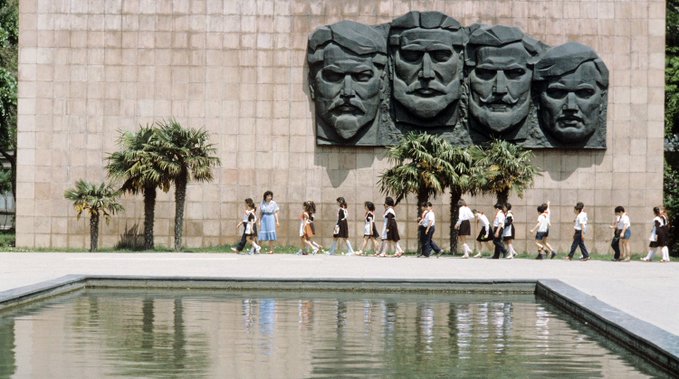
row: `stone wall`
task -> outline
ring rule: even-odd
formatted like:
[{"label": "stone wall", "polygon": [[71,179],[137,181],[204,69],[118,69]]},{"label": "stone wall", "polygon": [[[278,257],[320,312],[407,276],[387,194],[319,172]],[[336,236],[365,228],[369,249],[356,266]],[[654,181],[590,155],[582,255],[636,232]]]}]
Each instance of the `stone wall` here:
[{"label": "stone wall", "polygon": [[[337,196],[348,199],[354,245],[361,234],[362,203],[367,199],[382,205],[383,197],[374,184],[387,165],[382,148],[346,148],[319,146],[315,143],[312,102],[308,99],[306,56],[307,37],[315,28],[345,19],[371,24],[386,22],[411,10],[437,10],[456,18],[465,26],[476,22],[515,26],[551,46],[574,40],[593,47],[610,69],[607,151],[536,151],[535,163],[544,170],[524,199],[511,197],[517,222],[517,248],[535,250],[527,230],[535,224],[537,204],[550,199],[553,205],[552,241],[562,252],[570,245],[574,202],[584,201],[593,227],[585,242],[598,253],[607,252],[614,206],[626,206],[633,223],[632,251],[641,251],[646,246],[653,206],[662,202],[665,2],[660,0],[580,1],[443,1],[355,0],[331,1],[307,0],[173,0],[21,0],[20,7],[19,158],[17,204],[17,245],[26,247],[83,248],[88,245],[88,222],[75,219],[75,212],[62,193],[80,178],[103,181],[106,154],[115,151],[118,130],[135,130],[138,125],[173,116],[185,126],[206,128],[212,135],[223,164],[212,183],[189,185],[184,238],[187,247],[212,246],[235,242],[238,237],[236,229],[244,197],[259,199],[265,190],[272,190],[281,206],[281,243],[297,244],[298,217],[303,200],[312,199],[319,205],[318,224],[322,244],[329,245]],[[101,226],[101,247],[114,247],[126,233],[141,232],[143,220],[142,197],[128,195],[123,199],[127,211]],[[160,196],[156,211],[155,244],[171,247],[174,209],[171,192]],[[396,207],[409,248],[415,248],[414,198]],[[446,242],[448,203],[445,195],[434,200],[439,219],[438,240]],[[471,205],[491,214],[493,198],[467,198]]]}]

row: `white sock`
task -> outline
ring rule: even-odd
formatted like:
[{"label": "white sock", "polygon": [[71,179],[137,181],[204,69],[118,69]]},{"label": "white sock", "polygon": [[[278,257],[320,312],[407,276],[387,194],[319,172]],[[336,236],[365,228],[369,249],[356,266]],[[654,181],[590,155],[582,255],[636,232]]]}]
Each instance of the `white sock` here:
[{"label": "white sock", "polygon": [[662,251],[663,260],[665,261],[669,261],[670,260],[669,255],[669,251],[667,246],[663,246],[661,251]]},{"label": "white sock", "polygon": [[658,248],[650,248],[646,257],[645,260],[652,260],[657,249]]},{"label": "white sock", "polygon": [[346,240],[347,248],[348,253],[354,253],[352,246],[349,240],[348,239]]}]

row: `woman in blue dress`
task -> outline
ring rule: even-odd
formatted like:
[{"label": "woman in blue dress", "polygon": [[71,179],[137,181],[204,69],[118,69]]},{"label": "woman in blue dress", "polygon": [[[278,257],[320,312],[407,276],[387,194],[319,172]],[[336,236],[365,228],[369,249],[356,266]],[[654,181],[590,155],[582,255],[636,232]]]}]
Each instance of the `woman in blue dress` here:
[{"label": "woman in blue dress", "polygon": [[266,191],[263,195],[263,199],[260,205],[260,222],[259,241],[268,241],[269,250],[268,253],[273,255],[273,242],[277,240],[277,236],[276,229],[279,225],[279,221],[278,217],[279,207],[275,201],[273,201],[273,191]]}]

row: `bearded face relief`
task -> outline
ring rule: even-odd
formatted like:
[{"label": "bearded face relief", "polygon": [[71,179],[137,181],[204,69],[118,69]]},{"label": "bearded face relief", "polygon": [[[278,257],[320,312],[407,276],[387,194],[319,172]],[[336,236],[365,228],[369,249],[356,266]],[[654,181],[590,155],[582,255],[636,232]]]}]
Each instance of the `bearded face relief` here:
[{"label": "bearded face relief", "polygon": [[359,130],[373,121],[376,117],[380,100],[381,70],[377,69],[370,58],[361,58],[343,51],[340,46],[330,45],[325,49],[324,62],[324,67],[317,72],[315,79],[315,91],[317,115],[328,125],[332,126],[339,137],[346,140],[355,136]]},{"label": "bearded face relief", "polygon": [[309,92],[314,102],[316,113],[317,144],[338,144],[374,146],[378,145],[376,123],[386,78],[385,67],[387,62],[386,53],[386,34],[378,29],[351,21],[342,21],[335,24],[320,28],[310,36],[309,41],[307,60],[309,64]]},{"label": "bearded face relief", "polygon": [[455,146],[484,145],[494,140],[504,140],[525,148],[538,149],[562,148],[579,149],[605,149],[608,76],[606,65],[591,48],[574,41],[551,48],[514,26],[473,24],[465,27],[451,17],[436,11],[411,11],[384,24],[369,25],[347,20],[320,27],[309,36],[307,48],[308,91],[315,114],[316,145],[359,146],[388,146],[396,144],[408,133],[428,133],[444,139]]},{"label": "bearded face relief", "polygon": [[529,55],[520,43],[514,43],[499,47],[482,47],[477,50],[476,65],[469,75],[470,87],[470,106],[471,114],[482,128],[486,128],[493,132],[501,133],[521,124],[528,114],[531,99],[530,92],[531,88],[532,72],[527,63]]},{"label": "bearded face relief", "polygon": [[451,32],[440,30],[413,29],[403,32],[400,38],[400,44],[393,57],[394,76],[393,81],[394,98],[409,111],[422,118],[429,119],[436,116],[460,97],[460,53],[453,48],[453,36]]},{"label": "bearded face relief", "polygon": [[574,42],[569,43],[553,48],[536,64],[535,77],[540,89],[538,114],[541,126],[547,136],[551,138],[556,146],[597,148],[605,146],[605,117],[608,82],[608,72],[605,65],[591,48]]}]

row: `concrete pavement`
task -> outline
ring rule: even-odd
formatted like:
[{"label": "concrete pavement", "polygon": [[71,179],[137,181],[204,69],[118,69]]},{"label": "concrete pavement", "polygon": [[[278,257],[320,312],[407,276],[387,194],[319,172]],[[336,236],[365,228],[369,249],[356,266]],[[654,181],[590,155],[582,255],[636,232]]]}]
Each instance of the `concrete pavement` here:
[{"label": "concrete pavement", "polygon": [[567,261],[560,259],[541,261],[525,259],[503,260],[452,258],[448,257],[423,259],[411,257],[391,258],[330,256],[297,256],[285,254],[247,256],[225,253],[0,253],[0,291],[15,289],[72,274],[168,277],[169,276],[207,278],[335,279],[438,280],[522,280],[557,279],[616,308],[678,336],[679,326],[676,316],[679,312],[679,263],[610,262],[604,261]]}]

